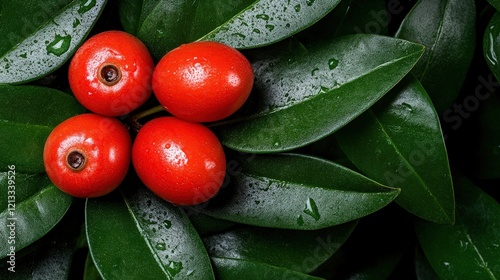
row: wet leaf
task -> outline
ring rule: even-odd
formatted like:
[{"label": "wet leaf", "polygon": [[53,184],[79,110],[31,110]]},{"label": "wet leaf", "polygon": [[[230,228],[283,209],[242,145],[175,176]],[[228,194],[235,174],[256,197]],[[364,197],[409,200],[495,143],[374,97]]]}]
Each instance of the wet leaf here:
[{"label": "wet leaf", "polygon": [[0,135],[2,135],[2,141],[0,141],[0,171],[6,171],[8,165],[15,165],[17,172],[30,173],[40,173],[45,171],[43,164],[43,148],[46,139],[54,127],[66,119],[70,117],[84,112],[85,110],[73,97],[63,92],[57,90],[44,87],[34,86],[16,86],[0,85]]},{"label": "wet leaf", "polygon": [[421,82],[431,98],[437,112],[441,113],[451,105],[458,95],[463,84],[475,49],[475,29],[476,15],[475,2],[471,0],[420,0],[406,17],[397,32],[396,37],[425,45],[426,50],[422,58],[417,64],[412,72]]},{"label": "wet leaf", "polygon": [[18,1],[10,0],[3,0],[0,5],[0,34],[3,34],[3,38],[0,42],[0,83],[16,84],[28,82],[42,77],[61,67],[72,55],[83,41],[99,17],[106,4],[106,0],[50,0],[46,1],[26,0],[20,5]]},{"label": "wet leaf", "polygon": [[454,202],[453,187],[447,153],[439,121],[439,117],[435,111],[429,98],[422,86],[414,77],[408,77],[367,112],[341,130],[337,135],[338,142],[348,157],[364,174],[380,183],[393,187],[400,188],[401,192],[395,201],[408,211],[422,218],[439,223],[454,223]]},{"label": "wet leaf", "polygon": [[399,190],[387,188],[353,171],[331,162],[309,156],[294,154],[281,154],[279,155],[264,155],[253,157],[249,161],[240,160],[242,170],[230,179],[230,184],[221,191],[216,198],[205,204],[191,207],[196,211],[218,218],[240,223],[266,227],[307,230],[324,228],[340,224],[360,218],[376,211],[385,206],[398,195]]},{"label": "wet leaf", "polygon": [[500,0],[486,0],[498,11],[500,11]]},{"label": "wet leaf", "polygon": [[253,48],[273,43],[288,37],[313,24],[335,7],[340,0],[315,1],[311,0],[304,1],[294,0],[285,2],[265,0],[210,1],[184,1],[162,0],[158,1],[146,0],[120,0],[120,17],[126,31],[134,34],[145,42],[156,59],[160,59],[166,52],[184,43],[201,40],[219,41],[237,48]]},{"label": "wet leaf", "polygon": [[214,268],[217,279],[222,280],[231,280],[235,279],[248,280],[252,280],[256,279],[263,280],[287,279],[308,280],[319,280],[323,278],[315,277],[300,273],[295,271],[273,266],[262,263],[245,260],[240,260],[225,258],[212,257],[212,261],[214,264]]},{"label": "wet leaf", "polygon": [[16,251],[20,250],[38,240],[51,230],[62,218],[65,215],[71,204],[73,199],[53,185],[47,177],[40,182],[42,189],[24,200],[18,199],[15,194],[11,197],[7,196],[9,202],[7,208],[0,213],[0,221],[7,226],[0,227],[0,236],[2,240],[14,240],[8,241],[8,246],[4,246],[0,247],[0,259],[8,255],[12,245]]},{"label": "wet leaf", "polygon": [[485,59],[489,67],[498,81],[500,77],[500,65],[498,59],[500,55],[500,12],[496,12],[491,19],[485,31],[483,39],[483,51]]},{"label": "wet leaf", "polygon": [[358,222],[352,222],[341,225],[320,230],[306,231],[273,229],[244,226],[223,233],[217,234],[204,238],[204,242],[211,257],[219,257],[231,259],[244,260],[266,263],[273,266],[285,268],[305,273],[309,273],[315,269],[333,255],[346,240]]},{"label": "wet leaf", "polygon": [[214,279],[209,257],[201,240],[185,214],[178,208],[164,201],[145,189],[135,186],[120,192],[116,192],[104,197],[87,200],[86,209],[86,229],[89,247],[94,262],[103,279],[128,278],[171,279]]},{"label": "wet leaf", "polygon": [[497,279],[500,274],[500,219],[500,204],[466,178],[460,176],[456,176],[455,182],[457,199],[457,206],[456,223],[452,225],[440,225],[423,221],[416,222],[416,231],[419,242],[429,262],[440,279]]},{"label": "wet leaf", "polygon": [[251,57],[259,57],[253,63],[256,79],[253,91],[250,98],[241,110],[232,119],[213,125],[213,129],[217,132],[223,144],[235,150],[258,153],[276,152],[285,151],[304,146],[320,139],[339,129],[365,111],[407,74],[419,58],[423,51],[423,47],[406,41],[382,36],[364,34],[343,36],[332,41],[315,43],[307,46],[284,44],[283,48],[275,47],[253,53]]}]

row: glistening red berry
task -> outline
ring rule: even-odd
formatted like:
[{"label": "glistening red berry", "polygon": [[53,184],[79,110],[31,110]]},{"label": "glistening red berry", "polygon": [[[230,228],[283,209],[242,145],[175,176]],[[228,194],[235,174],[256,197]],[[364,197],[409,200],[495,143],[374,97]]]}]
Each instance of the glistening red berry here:
[{"label": "glistening red berry", "polygon": [[169,52],[160,60],[153,73],[153,90],[155,95],[164,108],[173,115],[179,118],[195,122],[207,122],[216,121],[228,117],[240,108],[247,99],[253,87],[254,75],[250,62],[237,50],[224,44],[216,42],[195,42],[185,44]]},{"label": "glistening red berry", "polygon": [[127,114],[141,106],[151,95],[151,81],[154,65],[152,58],[146,46],[137,38],[132,35],[122,31],[105,31],[90,38],[78,49],[71,61],[68,74],[70,86],[75,96],[80,103],[92,112],[106,116],[118,116]]},{"label": "glistening red berry", "polygon": [[158,196],[176,205],[195,205],[206,201],[213,197],[219,190],[224,180],[226,165],[224,150],[218,139],[209,128],[201,124],[186,121],[173,117],[160,117],[147,122],[140,130],[134,142],[132,150],[132,162],[139,177],[146,186]]},{"label": "glistening red berry", "polygon": [[43,156],[46,173],[55,186],[70,195],[77,197],[96,197],[104,195],[112,191],[122,182],[126,175],[130,164],[131,152],[131,140],[130,135],[124,125],[116,119],[89,113],[72,117],[59,124],[50,134],[45,143]]}]

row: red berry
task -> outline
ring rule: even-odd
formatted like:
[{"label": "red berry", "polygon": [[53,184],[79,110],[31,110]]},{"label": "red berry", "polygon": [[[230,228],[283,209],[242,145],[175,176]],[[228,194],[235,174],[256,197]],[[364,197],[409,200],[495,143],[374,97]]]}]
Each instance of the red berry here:
[{"label": "red berry", "polygon": [[104,195],[115,189],[123,180],[127,173],[130,164],[131,150],[131,142],[130,135],[124,125],[115,118],[109,118],[90,113],[72,117],[59,124],[50,134],[46,141],[44,149],[44,165],[48,176],[55,185],[64,192],[75,197],[95,197]]},{"label": "red berry", "polygon": [[70,86],[75,96],[80,103],[92,112],[106,116],[118,116],[127,114],[136,109],[146,101],[151,95],[151,81],[154,63],[148,50],[144,44],[134,36],[122,31],[107,31],[98,34],[87,40],[77,51],[71,61],[68,74]]},{"label": "red berry", "polygon": [[232,47],[216,42],[196,42],[182,45],[166,54],[160,61],[153,72],[153,91],[158,100],[166,110],[176,117],[195,122],[205,122],[216,121],[227,117],[239,109],[247,99],[253,86],[254,74],[251,65],[244,55]]},{"label": "red berry", "polygon": [[139,177],[146,186],[158,196],[177,205],[195,205],[206,201],[214,196],[218,191],[223,183],[226,166],[224,151],[218,139],[212,131],[201,124],[186,121],[173,117],[160,117],[147,122],[140,130],[134,142],[132,150],[132,162]]}]

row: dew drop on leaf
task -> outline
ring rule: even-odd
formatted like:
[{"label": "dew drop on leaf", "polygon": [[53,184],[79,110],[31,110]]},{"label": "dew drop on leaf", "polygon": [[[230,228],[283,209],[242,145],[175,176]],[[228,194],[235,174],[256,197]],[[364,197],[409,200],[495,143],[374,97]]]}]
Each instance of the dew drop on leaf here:
[{"label": "dew drop on leaf", "polygon": [[295,6],[294,7],[294,8],[296,12],[300,12],[301,8],[301,5],[299,4]]},{"label": "dew drop on leaf", "polygon": [[168,273],[169,271],[170,276],[174,277],[175,275],[179,274],[183,267],[181,262],[179,262],[171,261],[168,266],[167,269]]},{"label": "dew drop on leaf", "polygon": [[300,227],[301,226],[305,223],[304,222],[302,215],[299,215],[297,218],[297,223]]},{"label": "dew drop on leaf", "polygon": [[266,20],[266,21],[269,20],[269,16],[266,14],[260,14],[256,15],[256,18]]},{"label": "dew drop on leaf", "polygon": [[75,28],[79,26],[81,22],[80,21],[78,18],[75,18],[73,22],[73,28]]},{"label": "dew drop on leaf", "polygon": [[305,207],[303,211],[303,212],[308,215],[315,219],[317,221],[321,218],[320,214],[315,201],[311,198],[308,198],[308,201],[307,199]]},{"label": "dew drop on leaf", "polygon": [[405,102],[403,102],[402,105],[407,111],[411,112],[413,111],[413,107],[409,104]]},{"label": "dew drop on leaf", "polygon": [[164,243],[159,243],[154,247],[158,250],[159,250],[163,251],[166,250],[166,244]]},{"label": "dew drop on leaf", "polygon": [[274,30],[275,26],[273,25],[265,25],[266,28],[270,31]]},{"label": "dew drop on leaf", "polygon": [[78,13],[81,15],[87,12],[93,8],[96,4],[96,0],[82,0],[82,4],[81,2],[80,6],[78,10]]},{"label": "dew drop on leaf", "polygon": [[332,70],[336,68],[338,66],[339,62],[337,59],[333,58],[332,58],[328,60],[328,65],[330,70]]},{"label": "dew drop on leaf", "polygon": [[57,56],[61,56],[69,50],[71,42],[71,38],[72,39],[70,35],[62,36],[56,33],[55,38],[55,39],[51,42],[47,44],[46,49],[47,53],[49,54],[53,54]]},{"label": "dew drop on leaf", "polygon": [[315,0],[307,0],[306,2],[307,6],[312,6],[314,4]]}]

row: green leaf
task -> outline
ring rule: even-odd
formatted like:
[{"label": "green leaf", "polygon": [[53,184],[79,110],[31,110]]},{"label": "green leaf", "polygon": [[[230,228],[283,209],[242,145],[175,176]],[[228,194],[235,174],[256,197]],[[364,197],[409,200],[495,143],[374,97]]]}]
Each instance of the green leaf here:
[{"label": "green leaf", "polygon": [[313,231],[285,230],[253,227],[247,226],[240,227],[229,231],[204,238],[204,242],[211,257],[218,257],[232,259],[245,260],[265,263],[274,266],[281,267],[305,273],[309,273],[315,269],[332,256],[347,239],[358,222],[352,222],[337,226]]},{"label": "green leaf", "polygon": [[214,268],[217,279],[222,280],[232,280],[236,279],[243,280],[253,280],[257,279],[262,280],[288,279],[301,280],[318,280],[322,279],[283,268],[272,266],[262,263],[252,261],[224,258],[212,257],[212,261],[215,267]]},{"label": "green leaf", "polygon": [[390,203],[398,194],[400,190],[387,188],[355,172],[329,161],[304,155],[283,154],[255,156],[246,160],[240,159],[241,172],[230,178],[230,185],[224,188],[217,197],[205,204],[191,207],[196,211],[218,218],[245,224],[267,227],[306,230],[320,229],[340,224],[360,218],[376,211]]},{"label": "green leaf", "polygon": [[449,225],[439,225],[423,221],[416,222],[416,231],[419,242],[429,262],[440,279],[497,279],[500,274],[500,218],[500,204],[464,177],[457,176],[455,183],[457,198],[457,209],[456,222],[453,226]]},{"label": "green leaf", "polygon": [[439,279],[419,246],[417,246],[416,245],[414,259],[415,257],[415,269],[417,280],[437,280]]},{"label": "green leaf", "polygon": [[[11,190],[15,191],[15,197],[17,201],[23,201],[28,199],[40,191],[46,186],[47,180],[47,176],[44,174],[24,174],[17,172],[14,170],[4,172],[0,172],[0,193],[8,195]],[[8,200],[3,198],[0,202],[0,213],[8,209]]]},{"label": "green leaf", "polygon": [[498,11],[500,11],[500,0],[486,0]]},{"label": "green leaf", "polygon": [[90,253],[89,253],[85,261],[85,264],[83,276],[83,280],[102,280],[102,278],[99,273],[99,272],[94,264]]},{"label": "green leaf", "polygon": [[[72,268],[76,244],[76,235],[79,229],[79,224],[75,223],[75,218],[70,216],[70,211],[58,225],[42,238],[32,245],[20,252],[16,252],[15,259],[14,274],[9,268],[14,263],[10,263],[10,257],[0,264],[0,279],[20,280],[35,279],[70,279],[70,272]],[[38,247],[26,255],[22,255],[29,249],[36,244]]]},{"label": "green leaf", "polygon": [[396,37],[422,44],[427,48],[422,58],[417,64],[412,72],[421,82],[429,94],[438,113],[442,112],[452,104],[458,95],[466,76],[475,49],[475,32],[476,12],[474,0],[419,0],[405,18],[397,32]]},{"label": "green leaf", "polygon": [[218,27],[208,34],[201,38],[201,40],[219,41],[237,48],[253,48],[268,45],[284,39],[313,24],[319,20],[334,8],[341,0],[334,0],[321,1],[309,0],[305,1],[299,0],[290,0],[285,3],[280,1],[266,0],[259,0],[254,3],[238,14],[229,21]]},{"label": "green leaf", "polygon": [[43,188],[28,198],[21,200],[14,194],[9,193],[7,198],[9,202],[8,208],[4,210],[0,213],[0,220],[4,226],[0,228],[0,239],[6,241],[6,246],[0,247],[0,259],[10,254],[12,245],[16,251],[26,247],[41,238],[53,228],[62,218],[70,207],[73,199],[53,185],[47,177],[42,183]]},{"label": "green leaf", "polygon": [[476,147],[477,151],[474,153],[476,157],[475,160],[475,167],[477,176],[482,179],[500,179],[500,127],[497,122],[500,117],[500,98],[498,95],[492,94],[482,105],[478,114],[478,124],[479,131],[477,136],[478,144]]},{"label": "green leaf", "polygon": [[15,165],[18,172],[31,173],[41,173],[45,171],[43,164],[43,148],[46,139],[54,127],[69,117],[85,112],[85,109],[71,96],[63,92],[53,89],[36,86],[16,86],[0,85],[0,135],[2,135],[2,140],[0,143],[0,171],[6,171],[8,165]]},{"label": "green leaf", "polygon": [[385,1],[381,0],[344,0],[337,5],[334,10],[324,17],[317,23],[300,33],[298,35],[301,42],[309,42],[330,39],[344,35],[353,34],[375,34],[388,35],[388,13],[385,5]]},{"label": "green leaf", "polygon": [[293,45],[290,51],[274,46],[265,50],[256,51],[253,56],[261,58],[253,62],[256,79],[250,98],[239,113],[231,120],[216,124],[212,127],[218,134],[223,144],[235,150],[258,153],[287,151],[316,141],[338,130],[370,107],[408,73],[423,52],[423,47],[406,41],[382,36],[361,34],[344,36],[329,42],[324,41],[311,44],[306,47]]},{"label": "green leaf", "polygon": [[28,82],[42,77],[54,71],[66,62],[73,54],[86,37],[104,8],[107,0],[50,0],[46,1],[24,0],[22,4],[13,0],[4,0],[0,5],[0,33],[4,39],[0,41],[0,83],[16,84]]},{"label": "green leaf", "polygon": [[93,260],[103,279],[115,279],[120,278],[134,279],[138,278],[155,279],[213,279],[213,273],[208,255],[202,242],[186,215],[178,208],[164,201],[145,189],[134,186],[135,187],[99,198],[87,200],[86,209],[86,228],[89,247]]},{"label": "green leaf", "polygon": [[370,110],[348,125],[337,134],[338,143],[351,161],[365,174],[376,181],[392,187],[400,188],[401,192],[395,201],[408,211],[422,218],[439,223],[454,223],[454,202],[453,187],[447,153],[438,117],[427,94],[420,83],[414,78],[409,76],[392,91],[376,104]]},{"label": "green leaf", "polygon": [[489,67],[498,81],[500,77],[500,65],[498,59],[500,55],[500,12],[495,12],[488,25],[485,31],[483,39],[483,51],[485,59]]},{"label": "green leaf", "polygon": [[126,31],[136,35],[147,45],[155,58],[159,59],[167,52],[184,43],[201,40],[219,41],[237,48],[253,48],[274,43],[290,36],[311,25],[333,9],[340,0],[317,1],[311,0],[304,1],[292,0],[286,3],[269,0],[263,0],[210,1],[136,0],[120,0],[120,17]]},{"label": "green leaf", "polygon": [[192,211],[188,216],[191,222],[200,236],[212,234],[220,232],[228,229],[235,225],[235,223],[227,220],[217,219],[201,213]]}]

